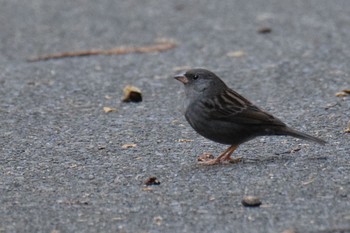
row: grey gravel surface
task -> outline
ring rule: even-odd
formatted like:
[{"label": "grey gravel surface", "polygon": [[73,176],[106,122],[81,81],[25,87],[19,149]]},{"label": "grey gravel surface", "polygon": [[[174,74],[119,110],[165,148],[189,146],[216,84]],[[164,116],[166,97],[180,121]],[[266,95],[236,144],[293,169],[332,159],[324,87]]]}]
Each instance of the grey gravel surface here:
[{"label": "grey gravel surface", "polygon": [[[350,88],[350,5],[348,0],[329,0],[175,1],[151,1],[25,0],[0,0],[0,206],[0,232],[253,232],[282,232],[289,229],[299,232],[350,232],[350,155],[349,136],[344,131],[350,118],[350,97],[335,97],[336,92]],[[296,139],[284,137],[262,137],[241,146],[235,155],[243,157],[243,162],[238,164],[206,167],[197,164],[196,157],[205,152],[220,153],[225,147],[202,138],[193,131],[182,116],[183,86],[171,78],[183,66],[204,67],[215,72],[231,87],[295,128],[322,138],[330,142],[324,147]],[[44,54],[91,49],[106,49],[126,45],[148,45],[161,38],[176,40],[178,48],[160,53],[81,57],[29,63],[26,58]],[[123,88],[130,83],[142,89],[144,101],[138,104],[121,102]],[[262,203],[260,207],[244,207],[241,203],[243,197],[249,195],[258,196]],[[144,181],[153,175],[162,183],[157,186],[144,186]],[[116,107],[118,112],[105,113],[102,107]],[[264,26],[273,30],[266,34],[257,33]],[[123,149],[123,144],[137,144],[134,148]],[[228,56],[237,51],[244,52],[243,56]]]}]

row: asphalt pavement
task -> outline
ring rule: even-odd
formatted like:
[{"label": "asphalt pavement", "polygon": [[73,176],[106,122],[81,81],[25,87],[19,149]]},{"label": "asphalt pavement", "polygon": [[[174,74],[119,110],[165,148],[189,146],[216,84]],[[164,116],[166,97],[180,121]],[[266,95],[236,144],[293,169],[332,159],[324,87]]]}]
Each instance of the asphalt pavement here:
[{"label": "asphalt pavement", "polygon": [[[178,232],[317,233],[350,233],[350,133],[345,133],[350,117],[350,95],[340,91],[350,89],[350,5],[348,0],[322,0],[182,1],[151,1],[27,0],[0,0],[0,232],[109,232],[132,233]],[[196,157],[206,151],[218,155],[227,147],[207,140],[193,131],[182,115],[183,86],[171,77],[189,67],[202,67],[214,71],[231,87],[259,106],[275,115],[292,127],[327,140],[326,147],[288,137],[261,137],[240,146],[235,155],[243,157],[243,161],[237,164],[213,166],[198,165]],[[69,57],[28,63],[28,58],[44,55],[97,49],[106,50],[116,47],[128,50],[125,54]],[[143,101],[138,103],[122,103],[123,87],[133,85],[141,89]],[[176,43],[176,47],[159,52],[146,50],[137,53],[128,48],[147,47],[159,43]],[[258,207],[244,207],[241,202],[246,195],[258,196],[262,204]],[[154,176],[161,184],[146,186],[145,180]]]}]

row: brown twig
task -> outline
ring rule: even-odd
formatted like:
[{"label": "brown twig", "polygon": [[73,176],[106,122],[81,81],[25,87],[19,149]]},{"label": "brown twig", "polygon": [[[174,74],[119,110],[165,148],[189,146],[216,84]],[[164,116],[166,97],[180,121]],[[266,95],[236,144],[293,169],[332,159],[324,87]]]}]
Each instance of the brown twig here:
[{"label": "brown twig", "polygon": [[132,53],[144,53],[161,52],[175,48],[178,45],[175,43],[170,41],[166,41],[166,42],[157,43],[152,45],[145,46],[119,47],[108,50],[92,50],[80,51],[66,52],[54,54],[45,55],[34,57],[27,59],[27,61],[32,62],[39,61],[43,61],[51,59],[58,59],[70,57],[88,56],[97,55],[120,55]]}]

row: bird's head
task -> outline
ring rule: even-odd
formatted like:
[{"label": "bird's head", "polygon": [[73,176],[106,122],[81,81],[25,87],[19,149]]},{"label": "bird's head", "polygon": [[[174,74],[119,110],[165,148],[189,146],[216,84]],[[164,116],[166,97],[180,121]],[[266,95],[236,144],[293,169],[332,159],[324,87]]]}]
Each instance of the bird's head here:
[{"label": "bird's head", "polygon": [[185,88],[186,95],[192,99],[197,99],[198,97],[205,96],[216,95],[227,87],[223,81],[212,72],[208,70],[204,69],[190,69],[183,74],[173,77],[184,84]]}]

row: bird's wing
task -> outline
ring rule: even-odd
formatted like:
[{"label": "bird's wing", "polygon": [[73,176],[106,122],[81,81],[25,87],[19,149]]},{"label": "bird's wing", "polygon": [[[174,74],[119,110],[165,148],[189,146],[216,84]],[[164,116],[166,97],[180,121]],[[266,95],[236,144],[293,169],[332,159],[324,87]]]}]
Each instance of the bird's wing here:
[{"label": "bird's wing", "polygon": [[202,103],[206,108],[208,112],[207,113],[210,117],[210,119],[237,123],[238,124],[265,125],[270,125],[283,126],[285,125],[282,121],[268,113],[260,109],[254,105],[249,101],[231,89],[227,89],[225,92],[220,94],[211,99],[204,100]]}]

